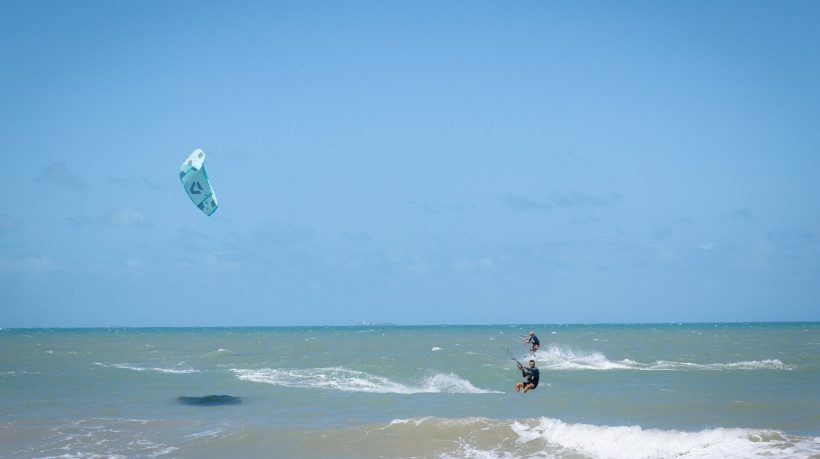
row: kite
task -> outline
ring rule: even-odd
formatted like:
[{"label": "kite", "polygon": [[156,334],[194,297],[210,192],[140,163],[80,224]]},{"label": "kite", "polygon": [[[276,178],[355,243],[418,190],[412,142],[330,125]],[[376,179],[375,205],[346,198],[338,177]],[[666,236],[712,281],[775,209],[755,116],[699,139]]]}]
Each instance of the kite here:
[{"label": "kite", "polygon": [[207,215],[209,216],[217,209],[217,200],[204,168],[205,155],[202,150],[196,149],[182,164],[180,172],[180,178],[185,189],[194,204]]}]

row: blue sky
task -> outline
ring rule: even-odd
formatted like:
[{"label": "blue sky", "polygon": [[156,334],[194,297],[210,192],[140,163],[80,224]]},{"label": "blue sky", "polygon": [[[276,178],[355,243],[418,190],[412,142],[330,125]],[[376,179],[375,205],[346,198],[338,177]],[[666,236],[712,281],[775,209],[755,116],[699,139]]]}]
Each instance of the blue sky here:
[{"label": "blue sky", "polygon": [[[414,324],[564,323],[820,320],[820,90],[820,3],[806,1],[772,2],[47,2],[7,1],[0,3],[0,295],[0,327],[85,326],[348,325],[364,320]],[[192,205],[179,180],[179,166],[196,147],[207,153],[206,168],[219,200],[219,209],[209,218]]]}]

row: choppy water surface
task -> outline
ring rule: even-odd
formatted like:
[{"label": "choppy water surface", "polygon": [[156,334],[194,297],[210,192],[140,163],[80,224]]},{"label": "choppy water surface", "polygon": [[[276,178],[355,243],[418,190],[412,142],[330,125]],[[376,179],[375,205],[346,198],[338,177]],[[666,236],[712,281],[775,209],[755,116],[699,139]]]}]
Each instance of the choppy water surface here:
[{"label": "choppy water surface", "polygon": [[[0,329],[0,387],[5,403],[0,415],[0,457],[483,457],[820,457],[820,323],[789,323],[783,324],[557,325],[502,325],[494,326],[81,329]],[[507,349],[521,362],[530,358],[521,338],[533,330],[543,343],[535,358],[542,375],[540,387],[526,395],[513,392],[521,378]]]}]

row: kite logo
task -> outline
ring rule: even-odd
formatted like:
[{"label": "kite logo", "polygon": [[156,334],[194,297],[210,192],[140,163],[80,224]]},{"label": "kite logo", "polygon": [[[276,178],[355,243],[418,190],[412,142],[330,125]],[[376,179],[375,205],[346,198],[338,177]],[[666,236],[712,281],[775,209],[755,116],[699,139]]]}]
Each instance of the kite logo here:
[{"label": "kite logo", "polygon": [[190,194],[201,194],[201,191],[204,189],[198,181],[192,184],[190,190]]}]

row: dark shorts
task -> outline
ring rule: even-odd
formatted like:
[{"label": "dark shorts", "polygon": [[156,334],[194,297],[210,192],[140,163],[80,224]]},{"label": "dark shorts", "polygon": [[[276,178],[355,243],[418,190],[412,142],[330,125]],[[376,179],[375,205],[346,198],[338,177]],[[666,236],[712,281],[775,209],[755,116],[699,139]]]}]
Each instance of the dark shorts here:
[{"label": "dark shorts", "polygon": [[528,381],[527,384],[532,384],[533,386],[531,390],[534,389],[538,386],[539,381]]}]

